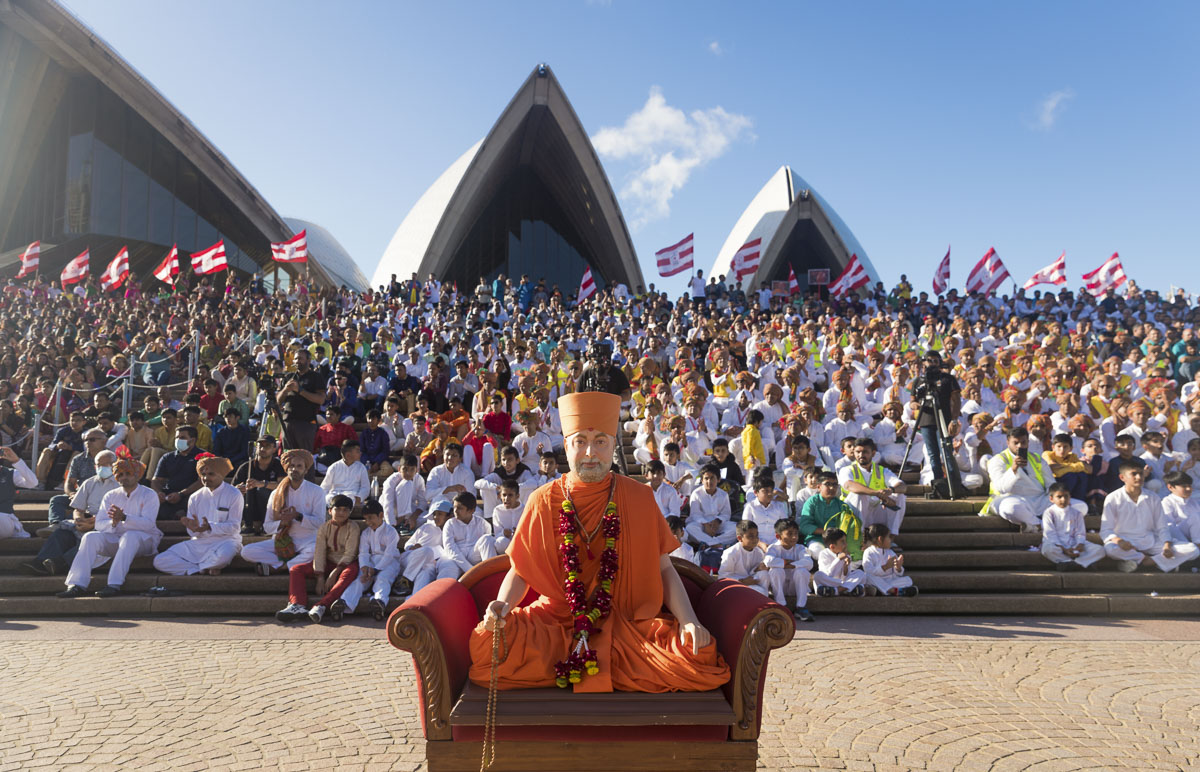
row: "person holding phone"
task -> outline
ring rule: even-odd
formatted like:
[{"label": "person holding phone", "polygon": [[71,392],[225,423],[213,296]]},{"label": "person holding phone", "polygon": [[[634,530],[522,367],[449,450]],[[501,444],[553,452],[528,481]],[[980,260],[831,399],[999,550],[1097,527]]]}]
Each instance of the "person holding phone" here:
[{"label": "person holding phone", "polygon": [[1039,533],[1041,515],[1050,504],[1049,487],[1056,482],[1049,466],[1038,455],[1029,453],[1029,434],[1025,427],[1015,427],[1006,432],[1007,448],[993,456],[988,462],[988,471],[991,482],[990,496],[981,513],[998,515],[1022,527],[1022,531],[1028,533]]}]

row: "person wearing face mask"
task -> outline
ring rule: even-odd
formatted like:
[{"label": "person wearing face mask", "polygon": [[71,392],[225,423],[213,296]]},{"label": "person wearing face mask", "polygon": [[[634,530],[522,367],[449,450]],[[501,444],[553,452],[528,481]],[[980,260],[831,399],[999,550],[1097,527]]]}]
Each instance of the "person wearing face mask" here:
[{"label": "person wearing face mask", "polygon": [[153,477],[151,484],[160,504],[159,517],[173,517],[178,516],[186,511],[188,497],[201,487],[201,483],[196,468],[196,461],[201,451],[196,447],[197,433],[192,426],[182,425],[177,428],[174,443],[174,450],[162,456]]},{"label": "person wearing face mask", "polygon": [[127,459],[114,463],[113,471],[119,485],[105,494],[101,501],[93,530],[84,535],[66,578],[67,589],[57,595],[62,598],[77,598],[87,595],[92,571],[108,558],[112,558],[106,586],[96,593],[100,598],[119,595],[133,560],[139,556],[155,554],[162,535],[155,522],[160,504],[153,490],[138,484],[145,471],[139,462]]},{"label": "person wearing face mask", "polygon": [[83,535],[95,529],[95,518],[100,509],[100,503],[105,494],[119,486],[113,473],[113,465],[117,459],[116,454],[109,450],[103,450],[95,454],[94,463],[97,474],[85,479],[69,502],[73,515],[73,520],[62,520],[47,534],[45,543],[33,561],[20,564],[20,569],[34,575],[56,575],[64,573],[72,563]]},{"label": "person wearing face mask", "polygon": [[29,488],[37,487],[37,477],[10,447],[0,448],[0,538],[26,538],[30,535],[13,512],[16,487]]}]

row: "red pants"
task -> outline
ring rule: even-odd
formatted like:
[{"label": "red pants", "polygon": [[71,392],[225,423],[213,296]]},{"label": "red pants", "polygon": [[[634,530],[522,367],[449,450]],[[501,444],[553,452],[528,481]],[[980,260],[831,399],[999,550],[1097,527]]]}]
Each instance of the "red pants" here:
[{"label": "red pants", "polygon": [[[303,606],[308,606],[307,579],[315,574],[312,561],[291,567],[289,571],[289,601]],[[357,560],[343,569],[334,585],[330,588],[318,604],[327,607],[334,601],[340,598],[345,589],[358,577],[359,569]]]}]

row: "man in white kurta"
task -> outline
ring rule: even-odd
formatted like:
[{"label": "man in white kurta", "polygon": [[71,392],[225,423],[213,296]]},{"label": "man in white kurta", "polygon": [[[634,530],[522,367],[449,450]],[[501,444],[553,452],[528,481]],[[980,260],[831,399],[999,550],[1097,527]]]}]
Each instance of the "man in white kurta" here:
[{"label": "man in white kurta", "polygon": [[259,566],[259,572],[264,575],[283,566],[285,562],[276,549],[277,540],[282,546],[281,536],[285,535],[290,538],[295,549],[295,555],[286,560],[288,568],[313,561],[317,531],[326,518],[327,511],[324,490],[319,486],[304,479],[314,462],[312,454],[306,450],[294,449],[283,453],[282,464],[288,477],[278,485],[268,500],[264,529],[270,538],[243,546],[242,558]]},{"label": "man in white kurta", "polygon": [[37,476],[11,448],[0,448],[0,456],[6,463],[0,470],[0,538],[28,538],[29,534],[22,523],[11,510],[15,508],[12,503],[15,499],[16,488],[32,489],[38,485]]},{"label": "man in white kurta", "polygon": [[191,538],[175,545],[156,556],[154,563],[156,570],[173,575],[186,575],[201,573],[215,576],[232,561],[241,550],[242,542],[240,534],[244,501],[242,493],[235,487],[225,482],[224,478],[232,471],[232,463],[224,457],[208,456],[197,461],[197,470],[202,486],[188,498],[187,513],[181,520]]},{"label": "man in white kurta", "polygon": [[1145,477],[1144,469],[1130,465],[1120,467],[1119,475],[1124,486],[1111,493],[1105,498],[1101,522],[1101,534],[1106,554],[1119,562],[1119,571],[1132,572],[1140,565],[1152,561],[1164,572],[1171,571],[1186,562],[1200,557],[1200,548],[1189,542],[1175,544],[1170,541],[1169,524],[1158,496],[1143,489]]},{"label": "man in white kurta", "polygon": [[376,502],[368,502],[364,507],[363,516],[366,527],[360,532],[358,559],[360,576],[345,589],[341,599],[346,603],[348,612],[353,613],[366,590],[371,590],[368,605],[375,619],[382,620],[386,612],[392,587],[401,569],[401,556],[399,550],[399,535],[394,527],[385,522],[380,505]]},{"label": "man in white kurta", "polygon": [[1049,505],[1048,489],[1055,481],[1049,466],[1039,456],[1028,452],[1028,432],[1022,426],[1009,431],[1005,450],[992,456],[987,465],[991,486],[991,496],[981,514],[994,514],[1021,526],[1024,532],[1037,533],[1040,527],[1042,514]]},{"label": "man in white kurta", "polygon": [[898,476],[876,461],[876,448],[873,438],[861,437],[856,441],[853,453],[854,461],[841,469],[838,474],[839,484],[846,493],[845,502],[859,511],[864,528],[875,523],[886,524],[893,535],[898,534],[906,511],[905,485]]},{"label": "man in white kurta", "polygon": [[84,535],[66,578],[67,591],[59,593],[59,597],[78,597],[86,595],[92,570],[102,564],[106,558],[112,558],[106,586],[96,593],[101,597],[110,597],[119,594],[127,576],[131,564],[136,557],[154,554],[163,534],[155,524],[159,508],[158,495],[152,490],[138,483],[146,468],[134,460],[124,459],[114,464],[114,474],[121,487],[110,491],[102,498],[94,529]]}]

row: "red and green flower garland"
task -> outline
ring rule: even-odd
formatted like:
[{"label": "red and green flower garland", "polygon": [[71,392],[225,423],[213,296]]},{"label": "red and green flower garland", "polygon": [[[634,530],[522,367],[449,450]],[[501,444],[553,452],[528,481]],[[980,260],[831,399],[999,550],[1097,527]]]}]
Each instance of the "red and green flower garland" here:
[{"label": "red and green flower garland", "polygon": [[[578,542],[585,538],[581,523],[578,527],[573,503],[564,497],[559,522],[559,530],[562,540],[559,550],[563,569],[566,575],[564,588],[574,619],[573,648],[569,655],[555,665],[556,685],[561,688],[580,682],[584,675],[596,675],[599,671],[596,651],[588,646],[589,635],[599,631],[599,622],[610,614],[612,606],[612,589],[618,566],[616,542],[620,532],[620,523],[615,503],[610,501],[605,510],[601,524],[605,539],[605,548],[601,554],[601,565],[597,576],[598,586],[589,609],[586,594],[586,585],[580,577],[581,567]],[[590,547],[585,545],[591,558]]]}]

